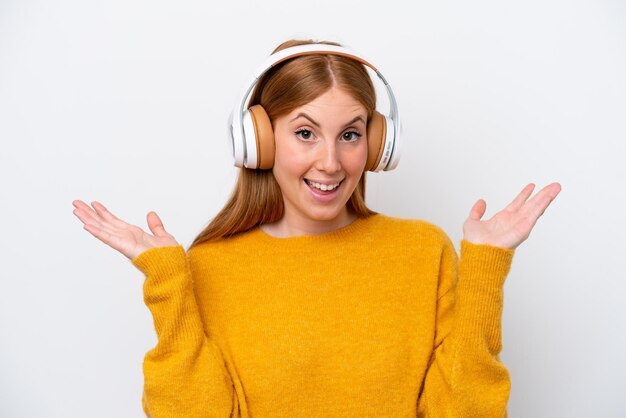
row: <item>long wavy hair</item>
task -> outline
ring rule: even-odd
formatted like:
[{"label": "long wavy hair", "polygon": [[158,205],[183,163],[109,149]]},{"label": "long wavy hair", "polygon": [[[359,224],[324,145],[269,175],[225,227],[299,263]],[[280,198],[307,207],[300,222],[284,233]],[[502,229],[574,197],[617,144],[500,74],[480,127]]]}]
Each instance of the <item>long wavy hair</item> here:
[{"label": "long wavy hair", "polygon": [[[376,105],[375,90],[371,79],[364,65],[350,58],[336,55],[313,54],[300,56],[290,59],[274,67],[262,76],[253,92],[249,106],[261,104],[272,121],[315,99],[333,87],[339,88],[351,95],[364,106],[368,113],[368,122],[373,113]],[[265,170],[241,168],[235,188],[225,206],[193,241],[189,249],[206,241],[228,237],[252,229],[261,224],[277,222],[284,216],[284,205],[281,191],[271,169]],[[367,217],[376,213],[368,208],[365,203],[365,173],[363,173],[346,206],[359,217]],[[273,53],[289,47],[314,43],[320,43],[341,46],[334,42],[306,40],[289,40],[279,45]]]}]

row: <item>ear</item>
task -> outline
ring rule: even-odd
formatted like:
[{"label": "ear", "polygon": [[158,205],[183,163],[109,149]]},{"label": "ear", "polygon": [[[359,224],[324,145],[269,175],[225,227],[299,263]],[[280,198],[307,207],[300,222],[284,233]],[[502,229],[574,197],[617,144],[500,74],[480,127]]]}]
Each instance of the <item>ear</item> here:
[{"label": "ear", "polygon": [[386,134],[386,118],[380,113],[374,110],[367,127],[368,152],[367,161],[365,167],[365,171],[370,171],[376,168],[379,163],[383,153]]},{"label": "ear", "polygon": [[254,135],[257,148],[257,169],[271,169],[274,163],[275,147],[275,140],[272,125],[268,115],[264,108],[260,105],[254,105],[248,109],[251,116],[254,128]]}]

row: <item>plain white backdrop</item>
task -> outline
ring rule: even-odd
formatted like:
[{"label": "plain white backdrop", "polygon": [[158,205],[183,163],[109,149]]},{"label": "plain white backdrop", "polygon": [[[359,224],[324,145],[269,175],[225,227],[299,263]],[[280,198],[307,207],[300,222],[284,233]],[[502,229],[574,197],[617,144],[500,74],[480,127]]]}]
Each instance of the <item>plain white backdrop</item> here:
[{"label": "plain white backdrop", "polygon": [[397,171],[368,176],[367,200],[372,209],[394,216],[426,219],[441,226],[459,247],[462,223],[478,197],[487,200],[487,218],[508,203],[530,181],[542,187],[553,181],[562,182],[562,193],[537,224],[529,240],[518,248],[505,289],[503,360],[511,372],[510,418],[626,417],[626,278],[625,269],[626,45],[626,4],[619,0],[439,1],[292,1],[283,0],[223,2],[179,1],[0,0],[0,263],[0,417],[141,417],[142,357],[156,343],[151,317],[142,300],[143,275],[123,256],[93,238],[72,213],[71,200],[100,201],[125,220],[146,227],[145,214],[154,209],[185,248],[220,208],[233,188],[235,174],[226,137],[226,119],[243,84],[277,44],[292,37],[337,41],[365,55],[378,65],[396,92],[404,127],[403,155]]}]

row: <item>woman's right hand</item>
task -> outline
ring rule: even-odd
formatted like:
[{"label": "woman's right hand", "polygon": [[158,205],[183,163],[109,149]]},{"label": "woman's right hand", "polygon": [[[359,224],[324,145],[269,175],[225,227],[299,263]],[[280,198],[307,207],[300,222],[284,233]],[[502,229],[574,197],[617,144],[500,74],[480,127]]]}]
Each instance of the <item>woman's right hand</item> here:
[{"label": "woman's right hand", "polygon": [[161,220],[155,212],[148,212],[147,217],[147,222],[150,230],[154,235],[147,233],[137,226],[129,224],[118,218],[106,209],[103,205],[96,201],[92,202],[93,209],[81,200],[76,200],[72,202],[76,209],[72,212],[83,222],[85,229],[98,239],[121,253],[131,260],[143,252],[151,248],[180,245],[164,228]]}]

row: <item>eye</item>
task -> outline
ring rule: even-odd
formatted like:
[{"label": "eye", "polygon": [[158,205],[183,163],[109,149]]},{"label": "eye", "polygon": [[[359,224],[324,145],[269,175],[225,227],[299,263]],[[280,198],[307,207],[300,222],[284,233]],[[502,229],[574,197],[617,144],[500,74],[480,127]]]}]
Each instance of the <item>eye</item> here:
[{"label": "eye", "polygon": [[298,138],[304,141],[311,141],[313,138],[313,134],[310,130],[306,129],[298,129],[295,133]]},{"label": "eye", "polygon": [[353,142],[357,140],[361,135],[359,132],[355,131],[347,131],[342,134],[341,139],[344,141],[349,142]]}]

